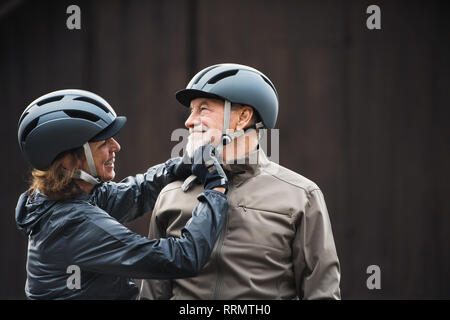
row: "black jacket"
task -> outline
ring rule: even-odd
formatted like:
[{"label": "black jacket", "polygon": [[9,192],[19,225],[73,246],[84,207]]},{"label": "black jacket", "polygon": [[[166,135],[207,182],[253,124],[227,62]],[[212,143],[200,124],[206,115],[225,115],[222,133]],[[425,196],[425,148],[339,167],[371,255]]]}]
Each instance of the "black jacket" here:
[{"label": "black jacket", "polygon": [[[146,173],[127,178],[119,183],[108,182],[100,185],[90,194],[84,194],[74,199],[59,201],[51,200],[37,191],[30,196],[26,192],[20,196],[16,209],[16,224],[29,238],[27,266],[26,296],[31,299],[133,299],[138,295],[138,289],[132,278],[146,278],[165,279],[195,276],[207,261],[224,223],[228,206],[226,197],[220,192],[207,190],[198,196],[199,202],[193,212],[193,216],[182,233],[181,238],[171,238],[150,240],[134,233],[120,223],[134,219],[152,209],[159,193],[164,186],[177,179],[169,172],[174,160],[170,160],[164,164],[151,167]],[[78,286],[74,276],[78,277]]]}]

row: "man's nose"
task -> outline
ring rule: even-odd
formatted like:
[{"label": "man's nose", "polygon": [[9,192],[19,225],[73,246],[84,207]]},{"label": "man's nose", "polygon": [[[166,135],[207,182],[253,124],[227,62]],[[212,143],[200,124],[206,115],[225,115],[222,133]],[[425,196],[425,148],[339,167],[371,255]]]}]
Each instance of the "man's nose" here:
[{"label": "man's nose", "polygon": [[197,113],[195,112],[191,112],[189,116],[185,122],[185,127],[189,129],[194,127],[195,126],[200,124],[201,122],[199,117]]}]

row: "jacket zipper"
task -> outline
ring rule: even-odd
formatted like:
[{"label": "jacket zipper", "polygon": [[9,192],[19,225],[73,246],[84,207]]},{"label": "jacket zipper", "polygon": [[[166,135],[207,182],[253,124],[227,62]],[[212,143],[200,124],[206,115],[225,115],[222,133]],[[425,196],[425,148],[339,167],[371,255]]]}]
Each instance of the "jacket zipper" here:
[{"label": "jacket zipper", "polygon": [[[226,216],[226,219],[225,224],[220,237],[219,240],[215,257],[217,266],[217,275],[215,289],[213,295],[213,300],[217,300],[218,298],[222,280],[221,272],[220,267],[220,261],[221,251],[222,249],[225,236],[227,230],[229,217],[228,218],[229,213],[229,211]],[[229,187],[228,194],[232,195],[231,194],[232,188],[230,183]],[[231,205],[231,196],[228,200],[228,201]]]}]

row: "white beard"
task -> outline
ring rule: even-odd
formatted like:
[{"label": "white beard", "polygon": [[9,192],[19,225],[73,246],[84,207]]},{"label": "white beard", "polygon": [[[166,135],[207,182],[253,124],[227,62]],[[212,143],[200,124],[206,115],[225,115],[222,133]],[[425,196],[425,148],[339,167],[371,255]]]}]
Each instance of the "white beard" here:
[{"label": "white beard", "polygon": [[210,143],[216,147],[218,146],[221,140],[221,131],[216,129],[210,129],[203,125],[199,125],[190,130],[190,135],[188,136],[188,140],[186,148],[187,155],[192,158],[196,149],[200,147],[206,145],[210,144]]}]

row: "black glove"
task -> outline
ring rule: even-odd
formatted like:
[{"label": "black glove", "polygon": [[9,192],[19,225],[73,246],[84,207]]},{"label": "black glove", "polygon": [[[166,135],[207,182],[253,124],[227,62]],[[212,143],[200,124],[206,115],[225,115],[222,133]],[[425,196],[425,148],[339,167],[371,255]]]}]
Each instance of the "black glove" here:
[{"label": "black glove", "polygon": [[179,180],[184,180],[192,174],[191,167],[192,160],[187,156],[186,151],[185,154],[182,159],[181,157],[170,159],[171,161],[170,165],[168,166],[168,170],[171,174],[173,176]]},{"label": "black glove", "polygon": [[228,190],[228,179],[216,157],[214,145],[209,144],[205,146],[202,146],[195,150],[193,159],[192,168],[192,172],[201,182],[204,186],[205,190],[210,190],[216,187],[222,187],[226,189],[225,194]]}]

